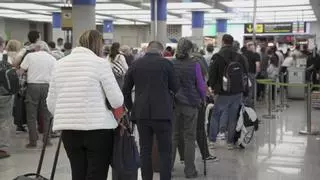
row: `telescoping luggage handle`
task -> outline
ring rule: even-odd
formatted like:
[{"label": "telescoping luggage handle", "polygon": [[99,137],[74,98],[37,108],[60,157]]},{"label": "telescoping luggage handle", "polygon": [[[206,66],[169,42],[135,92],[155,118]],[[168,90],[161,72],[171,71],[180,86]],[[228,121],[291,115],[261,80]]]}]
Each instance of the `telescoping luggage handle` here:
[{"label": "telescoping luggage handle", "polygon": [[[36,175],[37,178],[42,176],[40,176],[40,175],[42,167],[44,157],[46,149],[47,144],[50,137],[49,135],[51,131],[53,122],[53,118],[50,118],[50,125],[48,129],[47,136],[45,137],[45,141],[43,145],[41,154],[37,170]],[[59,140],[55,154],[54,159],[53,165],[50,178],[49,180],[54,180],[55,173],[58,160],[60,152],[60,151],[62,140],[61,136],[60,135]]]}]

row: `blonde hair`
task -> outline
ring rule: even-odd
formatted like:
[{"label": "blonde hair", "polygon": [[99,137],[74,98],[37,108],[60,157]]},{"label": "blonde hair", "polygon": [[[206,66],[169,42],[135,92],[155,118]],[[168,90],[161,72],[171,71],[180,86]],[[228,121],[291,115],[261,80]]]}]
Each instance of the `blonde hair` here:
[{"label": "blonde hair", "polygon": [[16,52],[20,51],[20,50],[22,47],[22,45],[20,41],[16,40],[9,40],[6,46],[6,50],[9,51]]},{"label": "blonde hair", "polygon": [[103,37],[101,33],[99,31],[95,30],[88,30],[81,35],[79,39],[79,44],[82,48],[83,47],[87,48],[94,52],[97,56],[101,56],[103,51]]}]

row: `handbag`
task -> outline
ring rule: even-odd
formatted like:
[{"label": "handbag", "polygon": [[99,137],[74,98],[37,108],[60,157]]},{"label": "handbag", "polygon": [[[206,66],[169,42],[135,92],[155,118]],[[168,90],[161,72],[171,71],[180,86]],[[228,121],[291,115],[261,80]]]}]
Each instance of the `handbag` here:
[{"label": "handbag", "polygon": [[129,121],[129,117],[126,113],[122,118],[120,122],[121,125],[116,129],[115,133],[113,150],[113,154],[112,161],[111,165],[114,171],[115,171],[119,174],[123,174],[134,173],[137,171],[140,166],[140,159],[139,154],[134,135],[133,134],[133,124]]},{"label": "handbag", "polygon": [[[50,178],[49,179],[44,177],[40,175],[42,167],[44,157],[48,140],[49,136],[47,136],[43,145],[41,153],[40,158],[37,169],[36,173],[29,173],[19,176],[12,180],[54,180],[55,173],[59,155],[60,153],[60,149],[62,141],[62,139],[60,136],[57,148],[55,153],[53,165]],[[48,133],[47,131],[48,135],[50,131],[51,131],[53,118],[51,118],[50,123],[50,128],[48,128]]]}]

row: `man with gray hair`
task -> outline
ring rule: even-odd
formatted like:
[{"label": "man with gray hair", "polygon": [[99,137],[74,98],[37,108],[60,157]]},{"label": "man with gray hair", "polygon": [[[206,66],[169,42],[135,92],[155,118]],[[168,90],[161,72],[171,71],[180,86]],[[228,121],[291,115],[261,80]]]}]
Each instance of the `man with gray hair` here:
[{"label": "man with gray hair", "polygon": [[[43,113],[43,127],[44,135],[43,140],[45,140],[48,135],[47,133],[50,126],[50,121],[51,115],[47,109],[46,100],[51,76],[56,60],[49,52],[48,45],[42,41],[38,41],[37,43],[33,44],[35,52],[30,53],[26,55],[23,61],[20,66],[23,74],[27,70],[27,82],[26,99],[27,123],[29,131],[29,143],[25,146],[28,148],[36,148],[37,146],[38,135],[37,132],[37,121],[39,112]],[[48,141],[48,145],[51,145],[50,141]]]},{"label": "man with gray hair", "polygon": [[[160,156],[160,180],[171,180],[172,140],[172,130],[173,108],[173,96],[178,90],[173,64],[162,56],[164,48],[161,42],[153,41],[149,43],[146,55],[134,62],[127,72],[123,88],[123,92],[126,106],[131,113],[131,120],[137,122],[140,141],[142,168],[141,166],[143,180],[149,180],[153,179],[153,171],[151,158],[154,135],[157,137],[158,149]],[[132,90],[135,85],[135,103],[132,102]]]}]

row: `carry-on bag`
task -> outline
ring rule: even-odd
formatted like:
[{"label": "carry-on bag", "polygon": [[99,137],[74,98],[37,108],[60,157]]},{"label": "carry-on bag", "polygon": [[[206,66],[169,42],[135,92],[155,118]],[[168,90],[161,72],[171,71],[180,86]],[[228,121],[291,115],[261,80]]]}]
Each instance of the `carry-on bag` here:
[{"label": "carry-on bag", "polygon": [[[54,177],[58,160],[59,155],[60,151],[61,143],[62,143],[62,139],[60,136],[57,148],[55,153],[53,165],[51,173],[50,179],[43,177],[45,176],[40,175],[44,158],[45,153],[48,140],[51,137],[47,136],[43,145],[41,153],[40,158],[37,169],[36,173],[28,173],[21,176],[16,177],[14,180],[54,180]],[[50,128],[48,128],[48,130],[47,134],[50,134],[51,129],[52,125],[53,118],[51,118],[50,123]]]},{"label": "carry-on bag", "polygon": [[113,180],[137,180],[138,176],[138,170],[140,166],[140,158],[139,154],[134,135],[133,134],[134,130],[132,122],[130,122],[127,114],[122,117],[120,124],[122,124],[117,128],[115,132],[113,152],[112,162],[111,164],[112,168]]}]

